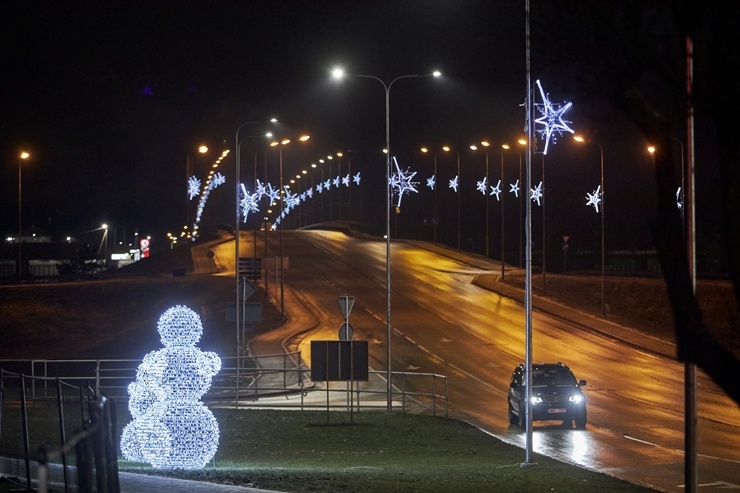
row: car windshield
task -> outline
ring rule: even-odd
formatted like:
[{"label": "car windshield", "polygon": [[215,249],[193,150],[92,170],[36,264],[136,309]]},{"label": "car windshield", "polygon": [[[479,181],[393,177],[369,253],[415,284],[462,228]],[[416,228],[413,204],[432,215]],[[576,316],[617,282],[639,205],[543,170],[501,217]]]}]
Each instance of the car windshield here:
[{"label": "car windshield", "polygon": [[563,386],[572,386],[576,384],[575,378],[571,372],[565,368],[555,367],[554,368],[534,369],[532,375],[533,386],[546,386],[550,385]]}]

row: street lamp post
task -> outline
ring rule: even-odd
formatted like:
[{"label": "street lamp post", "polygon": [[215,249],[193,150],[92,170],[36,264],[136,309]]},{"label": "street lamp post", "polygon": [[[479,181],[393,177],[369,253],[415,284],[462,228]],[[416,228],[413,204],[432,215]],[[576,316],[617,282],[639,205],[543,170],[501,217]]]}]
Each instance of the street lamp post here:
[{"label": "street lamp post", "polygon": [[[457,193],[457,248],[459,252],[461,249],[461,198],[460,187],[461,189],[460,180],[460,156],[459,152],[455,151],[457,155],[457,184],[458,188]],[[443,150],[450,153],[451,149],[449,146],[443,146]]]},{"label": "street lamp post", "polygon": [[433,203],[433,215],[432,219],[433,231],[433,243],[437,244],[437,225],[438,221],[437,212],[437,192],[438,186],[437,179],[438,181],[437,170],[437,156],[436,152],[430,151],[425,146],[420,149],[423,153],[432,152],[433,156],[433,169],[434,185],[433,192],[434,196]]},{"label": "street lamp post", "polygon": [[[487,260],[489,257],[489,243],[490,245],[489,236],[489,195],[487,189],[489,182],[490,184],[489,175],[489,155],[487,150],[484,150],[485,156],[485,180],[486,186],[483,192],[485,196],[485,256]],[[486,148],[490,146],[489,141],[482,141],[481,145]],[[471,150],[478,150],[477,145],[470,145]]]},{"label": "street lamp post", "polygon": [[[279,231],[279,261],[280,283],[281,316],[285,317],[284,290],[284,240],[283,235],[284,227],[283,223],[284,199],[283,164],[283,148],[292,141],[288,138],[272,142],[270,146],[279,148],[279,165],[280,211],[278,215],[280,220]],[[303,135],[297,140],[304,142],[310,138],[308,135]]]},{"label": "street lamp post", "polygon": [[23,275],[22,248],[22,162],[31,156],[28,152],[24,151],[20,153],[18,163],[18,237],[18,278],[21,279]]},{"label": "street lamp post", "polygon": [[[501,259],[501,280],[504,281],[505,279],[505,269],[504,265],[505,259],[505,231],[504,222],[505,218],[504,211],[504,198],[505,194],[503,190],[501,193]],[[501,144],[501,178],[502,186],[504,186],[504,150],[508,150],[510,147],[506,144]]]},{"label": "street lamp post", "polygon": [[[521,268],[523,265],[523,253],[522,222],[523,213],[522,198],[528,200],[529,191],[525,190],[522,197],[518,198],[519,206],[519,267]],[[523,184],[522,169],[522,152],[520,148],[519,157],[519,185]],[[523,146],[527,145],[526,139],[518,139],[517,143]]]},{"label": "street lamp post", "polygon": [[585,140],[582,136],[574,135],[574,140],[580,143],[586,143],[598,147],[600,152],[600,169],[601,177],[600,181],[601,215],[601,303],[602,317],[606,317],[605,306],[605,200],[604,177],[604,156],[603,147],[597,143]]},{"label": "street lamp post", "polygon": [[[390,90],[394,83],[402,79],[432,76],[437,77],[442,74],[438,71],[428,74],[403,75],[395,78],[388,83],[373,75],[354,75],[352,77],[374,79],[383,86],[385,93],[385,101],[386,179],[385,187],[386,191],[386,271],[386,350],[387,366],[386,370],[387,390],[387,412],[392,413],[392,375],[391,352],[391,334],[392,330],[391,319],[391,278],[390,263],[391,259],[390,240],[390,232],[391,186],[390,182],[391,172],[390,123]],[[333,69],[332,76],[338,80],[345,76],[343,69]]]}]

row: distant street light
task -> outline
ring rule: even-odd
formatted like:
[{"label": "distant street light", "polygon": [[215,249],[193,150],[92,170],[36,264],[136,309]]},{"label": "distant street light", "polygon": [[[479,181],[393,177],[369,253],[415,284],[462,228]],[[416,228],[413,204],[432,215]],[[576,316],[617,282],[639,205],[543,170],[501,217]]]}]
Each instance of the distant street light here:
[{"label": "distant street light", "polygon": [[[504,281],[505,279],[505,269],[504,265],[505,261],[505,231],[504,222],[505,218],[504,211],[504,198],[505,194],[502,190],[501,197],[501,266],[501,280]],[[511,148],[506,144],[501,144],[501,180],[502,186],[505,186],[504,175],[504,150],[508,150]]]},{"label": "distant street light", "polygon": [[[489,155],[487,149],[491,144],[487,141],[482,141],[481,145],[486,148],[483,152],[485,153],[485,181],[486,185],[483,192],[485,196],[485,256],[487,260],[489,257],[489,243],[490,245],[489,236],[489,195],[487,188],[490,183],[489,174]],[[475,151],[478,150],[477,145],[471,145],[470,148]]]},{"label": "distant street light", "polygon": [[437,244],[437,226],[438,222],[437,209],[437,192],[438,186],[437,179],[438,181],[437,170],[437,154],[425,147],[422,147],[420,150],[425,153],[431,152],[433,156],[433,175],[434,181],[433,192],[434,196],[433,203],[433,215],[432,219],[433,231],[433,243]]},{"label": "distant street light", "polygon": [[[283,179],[283,148],[292,141],[286,137],[284,139],[270,143],[270,147],[278,147],[279,153],[279,169],[280,207],[278,217],[280,219],[279,232],[279,260],[280,284],[281,316],[285,317],[284,290],[284,241],[283,237],[284,223],[284,195],[285,189]],[[298,141],[303,142],[309,140],[310,136],[304,135],[299,137]]]},{"label": "distant street light", "polygon": [[19,156],[18,167],[18,232],[19,230],[18,239],[18,277],[20,280],[23,276],[22,247],[22,162],[31,156],[28,152],[22,151]]},{"label": "distant street light", "polygon": [[585,140],[582,136],[574,135],[574,140],[580,143],[586,143],[598,147],[600,151],[600,159],[601,179],[600,183],[601,205],[600,203],[601,208],[600,212],[601,216],[601,301],[602,317],[606,317],[605,308],[605,202],[604,173],[604,158],[603,147],[597,143]]},{"label": "distant street light", "polygon": [[[461,171],[460,166],[460,155],[458,151],[454,151],[457,155],[457,175],[456,177],[458,190],[457,191],[457,247],[458,251],[461,250],[461,210],[460,175]],[[443,150],[446,152],[451,152],[451,148],[448,146],[443,146]]]},{"label": "distant street light", "polygon": [[388,83],[373,75],[346,75],[342,69],[337,68],[332,71],[332,78],[341,79],[345,77],[366,78],[375,80],[383,86],[385,93],[385,97],[386,161],[386,245],[386,331],[387,366],[386,376],[387,382],[387,412],[392,413],[392,376],[391,353],[391,334],[392,330],[391,319],[391,297],[390,260],[391,256],[390,247],[390,229],[391,187],[390,181],[391,175],[390,119],[390,89],[396,81],[408,78],[437,77],[441,76],[441,72],[435,71],[429,74],[402,75],[395,78]]}]

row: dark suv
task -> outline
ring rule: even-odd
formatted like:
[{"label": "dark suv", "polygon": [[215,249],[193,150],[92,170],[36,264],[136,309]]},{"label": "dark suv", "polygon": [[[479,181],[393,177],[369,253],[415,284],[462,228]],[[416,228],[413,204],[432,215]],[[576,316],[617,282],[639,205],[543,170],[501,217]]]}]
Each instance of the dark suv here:
[{"label": "dark suv", "polygon": [[[532,365],[532,389],[531,396],[533,421],[540,420],[557,420],[562,421],[564,425],[571,426],[571,422],[575,423],[576,428],[586,428],[587,419],[586,400],[581,388],[587,385],[585,380],[577,381],[569,367],[562,363],[538,363]],[[526,426],[525,377],[525,364],[520,364],[513,373],[508,394],[508,408],[509,420],[511,424],[519,424],[522,428]]]}]

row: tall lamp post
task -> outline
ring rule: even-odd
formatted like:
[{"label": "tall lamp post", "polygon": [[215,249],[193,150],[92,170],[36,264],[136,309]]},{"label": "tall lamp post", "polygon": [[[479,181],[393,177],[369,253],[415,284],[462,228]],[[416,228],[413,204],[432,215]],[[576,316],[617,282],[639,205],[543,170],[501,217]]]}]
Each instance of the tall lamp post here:
[{"label": "tall lamp post", "polygon": [[[283,169],[283,148],[292,141],[286,138],[279,141],[270,142],[270,147],[278,147],[279,151],[279,167],[280,207],[278,217],[280,218],[279,235],[279,260],[280,282],[281,316],[285,317],[284,292],[284,241],[283,237],[284,225],[283,226],[284,196]],[[307,135],[303,135],[298,140],[303,143],[311,137]]]},{"label": "tall lamp post", "polygon": [[[461,204],[460,181],[460,156],[459,152],[455,151],[457,155],[457,175],[456,177],[458,185],[457,196],[457,247],[458,251],[461,250]],[[451,152],[451,148],[448,146],[443,146],[443,150],[446,152]]]},{"label": "tall lamp post", "polygon": [[437,182],[438,178],[437,173],[437,156],[436,152],[430,151],[427,147],[422,147],[420,152],[426,153],[431,152],[433,156],[433,169],[434,185],[433,192],[434,196],[433,203],[433,216],[432,220],[433,230],[433,243],[437,244],[437,225],[438,221],[437,210],[437,192],[438,186]]},{"label": "tall lamp post", "polygon": [[19,156],[18,165],[18,239],[18,278],[21,279],[23,275],[22,250],[22,162],[30,157],[29,152],[22,151]]},{"label": "tall lamp post", "polygon": [[[486,188],[483,192],[485,196],[485,256],[487,260],[489,257],[489,243],[490,245],[489,236],[489,195]],[[484,150],[485,156],[485,182],[487,187],[490,182],[489,177],[489,155],[487,150]],[[482,141],[481,145],[486,148],[490,146],[489,141]],[[471,145],[470,148],[475,151],[479,148],[475,145]]]},{"label": "tall lamp post", "polygon": [[[391,172],[390,123],[390,90],[394,83],[402,79],[427,77],[428,76],[439,77],[442,72],[436,71],[430,74],[419,74],[398,76],[387,83],[380,78],[372,75],[354,75],[350,77],[374,79],[383,86],[385,93],[385,112],[386,148],[386,181],[385,185],[386,193],[386,282],[386,334],[387,366],[386,370],[387,390],[387,412],[392,413],[392,376],[391,353],[391,337],[392,333],[391,316],[391,285],[390,260],[391,256],[390,245],[390,234],[391,186],[390,182]],[[343,79],[346,75],[342,69],[333,69],[332,76],[336,79]]]},{"label": "tall lamp post", "polygon": [[600,182],[601,198],[601,278],[601,302],[602,317],[606,317],[605,308],[605,208],[604,169],[604,155],[602,146],[594,142],[585,140],[583,137],[577,135],[573,137],[576,142],[589,144],[598,147],[600,152],[600,166],[601,178]]},{"label": "tall lamp post", "polygon": [[[504,198],[505,194],[502,190],[501,197],[502,195],[501,202],[501,280],[504,281],[505,279],[505,269],[504,265],[505,261],[505,227],[504,223],[505,219],[504,210]],[[504,150],[510,149],[509,145],[505,144],[501,144],[501,176],[502,186],[504,186]]]},{"label": "tall lamp post", "polygon": [[[523,267],[523,251],[522,224],[523,210],[522,199],[528,200],[529,193],[526,189],[524,194],[523,192],[523,197],[519,197],[518,201],[519,203],[519,268]],[[522,168],[522,152],[520,148],[519,157],[519,183],[521,188],[523,183]],[[524,146],[528,145],[526,139],[521,138],[517,140],[519,145]]]}]

